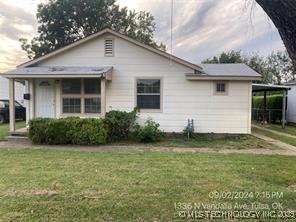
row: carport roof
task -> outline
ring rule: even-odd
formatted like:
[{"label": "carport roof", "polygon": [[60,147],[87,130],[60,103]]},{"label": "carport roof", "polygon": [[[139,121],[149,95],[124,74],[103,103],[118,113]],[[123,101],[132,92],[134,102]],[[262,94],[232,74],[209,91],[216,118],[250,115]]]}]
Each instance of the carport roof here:
[{"label": "carport roof", "polygon": [[292,89],[288,86],[280,85],[264,84],[252,84],[252,90],[253,92],[268,91],[276,91],[289,90]]}]

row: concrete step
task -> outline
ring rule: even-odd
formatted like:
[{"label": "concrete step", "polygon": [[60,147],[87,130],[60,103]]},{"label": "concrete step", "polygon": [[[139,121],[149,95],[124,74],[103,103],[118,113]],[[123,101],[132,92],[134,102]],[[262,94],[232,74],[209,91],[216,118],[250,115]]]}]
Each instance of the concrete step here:
[{"label": "concrete step", "polygon": [[14,136],[10,135],[12,136],[6,136],[5,139],[6,141],[11,142],[20,142],[29,143],[30,141],[28,137],[26,136]]},{"label": "concrete step", "polygon": [[28,133],[27,131],[20,131],[16,130],[18,131],[12,132],[9,134],[12,136],[27,137]]}]

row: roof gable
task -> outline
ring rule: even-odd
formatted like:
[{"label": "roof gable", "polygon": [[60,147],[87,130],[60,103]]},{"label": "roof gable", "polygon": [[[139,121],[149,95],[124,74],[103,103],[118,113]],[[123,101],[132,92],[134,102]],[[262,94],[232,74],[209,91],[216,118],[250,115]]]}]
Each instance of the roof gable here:
[{"label": "roof gable", "polygon": [[38,58],[29,61],[19,65],[16,67],[29,67],[46,60],[52,57],[62,53],[79,45],[87,42],[98,37],[103,35],[104,34],[110,34],[125,40],[149,51],[157,54],[185,66],[191,68],[195,70],[201,71],[203,69],[199,66],[194,64],[177,57],[170,54],[154,48],[139,42],[127,36],[121,34],[110,29],[105,29],[101,31],[89,36],[79,40],[64,47],[56,50]]}]

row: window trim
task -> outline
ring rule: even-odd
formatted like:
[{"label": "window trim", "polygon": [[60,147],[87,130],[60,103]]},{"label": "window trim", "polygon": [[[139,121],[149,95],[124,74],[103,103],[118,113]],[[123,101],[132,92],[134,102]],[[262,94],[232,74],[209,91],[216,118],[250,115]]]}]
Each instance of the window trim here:
[{"label": "window trim", "polygon": [[[85,113],[85,99],[88,98],[100,98],[101,101],[101,91],[100,94],[85,94],[84,89],[84,79],[86,78],[70,78],[73,79],[79,79],[80,81],[81,86],[81,90],[80,94],[63,94],[63,80],[65,79],[61,79],[60,90],[60,112],[62,117],[74,116],[81,117],[89,117],[89,116],[93,117],[97,117],[102,115],[102,106],[101,108],[101,112],[99,113]],[[63,99],[65,98],[79,98],[81,101],[81,112],[79,113],[64,113],[63,110]]]},{"label": "window trim", "polygon": [[[115,43],[115,39],[112,37],[105,37],[104,40],[104,56],[107,57],[114,57],[115,55],[114,49],[115,47],[114,48]],[[110,54],[106,54],[106,40],[112,40],[112,54],[108,55]]]},{"label": "window trim", "polygon": [[135,96],[134,103],[136,108],[137,106],[137,95],[138,97],[137,88],[137,81],[140,80],[152,80],[150,79],[160,80],[160,108],[158,109],[140,109],[140,112],[143,113],[162,113],[163,111],[163,77],[159,76],[144,76],[142,77],[136,77],[135,80],[134,85],[135,87],[134,92]]},{"label": "window trim", "polygon": [[[229,82],[227,81],[213,81],[213,94],[216,95],[227,96],[229,91]],[[217,84],[218,84],[220,83],[224,83],[225,85],[225,91],[223,92],[218,92],[217,89]]]}]

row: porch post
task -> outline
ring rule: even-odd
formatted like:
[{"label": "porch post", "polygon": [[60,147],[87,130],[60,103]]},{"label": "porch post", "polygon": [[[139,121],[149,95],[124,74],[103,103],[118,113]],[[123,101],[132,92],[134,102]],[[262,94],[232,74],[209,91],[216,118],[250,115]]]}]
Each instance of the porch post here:
[{"label": "porch post", "polygon": [[29,86],[30,100],[29,104],[30,110],[30,119],[33,119],[35,116],[35,83],[34,79],[30,79],[29,82]]},{"label": "porch post", "polygon": [[286,90],[283,90],[283,94],[282,107],[282,128],[285,128],[286,120]]},{"label": "porch post", "polygon": [[10,128],[10,132],[14,132],[15,130],[15,83],[14,79],[9,79],[9,118]]},{"label": "porch post", "polygon": [[101,116],[104,117],[105,117],[106,113],[106,80],[105,78],[101,78]]}]

